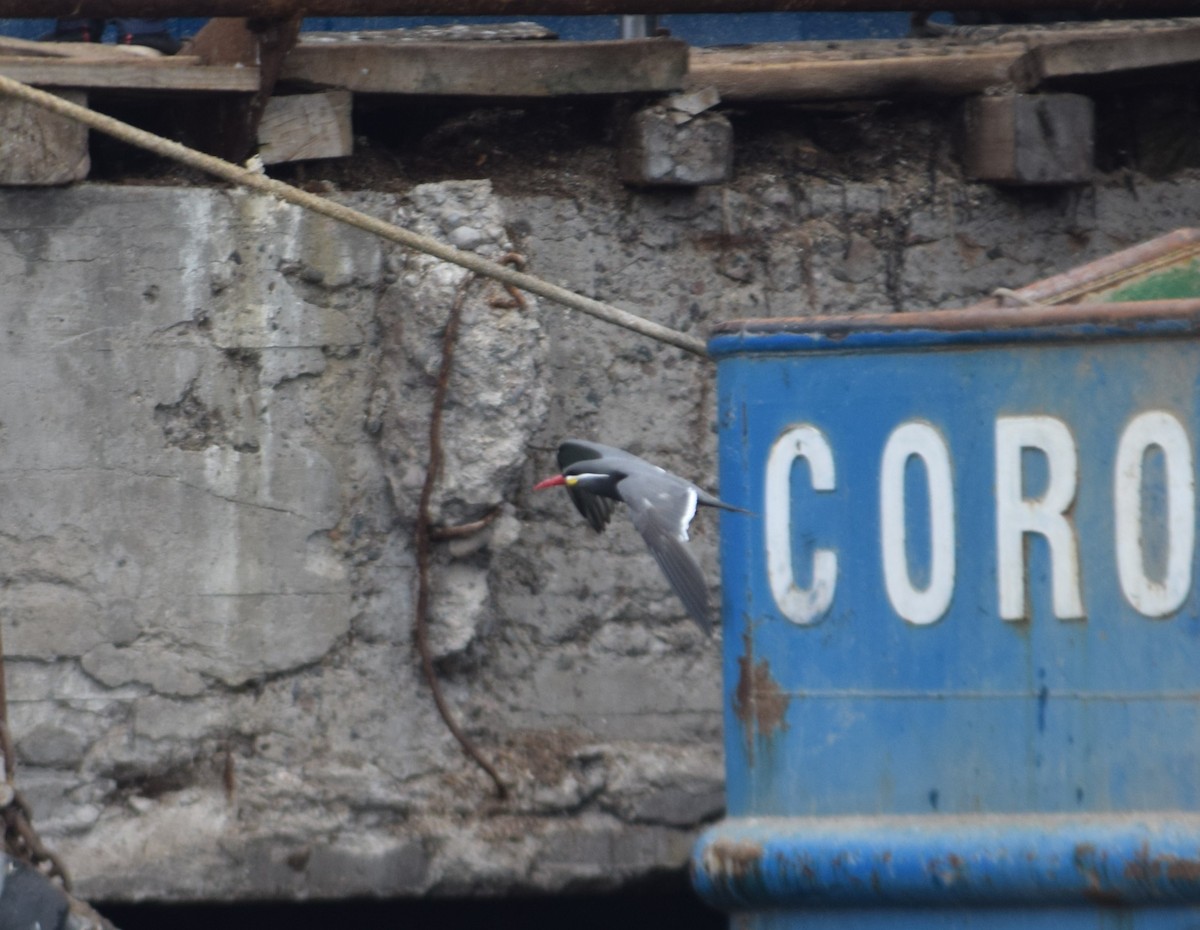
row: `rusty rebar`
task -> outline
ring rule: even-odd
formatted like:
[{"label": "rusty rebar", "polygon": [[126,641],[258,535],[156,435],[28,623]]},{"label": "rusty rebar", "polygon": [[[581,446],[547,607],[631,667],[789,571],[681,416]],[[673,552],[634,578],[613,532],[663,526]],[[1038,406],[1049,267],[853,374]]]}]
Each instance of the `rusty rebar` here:
[{"label": "rusty rebar", "polygon": [[482,753],[459,724],[442,691],[434,663],[428,629],[431,594],[430,576],[435,538],[447,538],[448,529],[434,527],[431,512],[432,499],[444,458],[441,437],[443,414],[463,307],[469,286],[477,278],[473,274],[464,280],[449,311],[443,332],[441,365],[437,373],[429,425],[429,453],[425,478],[420,495],[414,530],[414,539],[417,561],[417,591],[414,615],[413,639],[421,664],[422,671],[431,692],[439,715],[466,755],[484,771],[494,784],[498,798],[503,799],[508,796],[508,788],[495,767]]},{"label": "rusty rebar", "polygon": [[1140,15],[1200,15],[1200,0],[0,0],[0,17],[26,18],[58,16],[89,17],[131,17],[212,16],[284,19],[299,14],[310,16],[373,16],[618,15],[689,13],[799,12],[866,12],[995,11],[1038,12],[1048,8],[1096,13],[1136,13]]}]

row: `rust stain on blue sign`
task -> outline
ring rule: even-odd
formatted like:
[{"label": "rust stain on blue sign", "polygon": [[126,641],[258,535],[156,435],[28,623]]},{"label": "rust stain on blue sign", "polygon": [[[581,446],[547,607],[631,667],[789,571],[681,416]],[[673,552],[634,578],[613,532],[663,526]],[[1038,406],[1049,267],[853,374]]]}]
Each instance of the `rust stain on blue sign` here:
[{"label": "rust stain on blue sign", "polygon": [[775,731],[786,729],[786,715],[789,703],[789,698],[772,676],[768,660],[764,658],[755,662],[753,652],[753,640],[749,634],[744,634],[743,639],[745,652],[738,659],[739,675],[733,697],[733,712],[743,728],[749,758],[753,761],[755,736],[771,737]]}]

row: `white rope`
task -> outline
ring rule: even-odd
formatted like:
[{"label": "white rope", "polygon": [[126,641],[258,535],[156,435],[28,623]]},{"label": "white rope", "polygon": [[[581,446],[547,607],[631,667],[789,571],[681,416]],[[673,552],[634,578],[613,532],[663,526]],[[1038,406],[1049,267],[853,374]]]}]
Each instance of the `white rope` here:
[{"label": "white rope", "polygon": [[458,265],[477,273],[670,345],[707,358],[706,346],[702,340],[646,319],[606,303],[583,296],[534,276],[455,248],[430,237],[419,234],[250,170],[140,129],[0,74],[0,92],[26,101],[79,122],[122,141],[178,161],[226,180],[270,195],[372,233],[384,239]]}]

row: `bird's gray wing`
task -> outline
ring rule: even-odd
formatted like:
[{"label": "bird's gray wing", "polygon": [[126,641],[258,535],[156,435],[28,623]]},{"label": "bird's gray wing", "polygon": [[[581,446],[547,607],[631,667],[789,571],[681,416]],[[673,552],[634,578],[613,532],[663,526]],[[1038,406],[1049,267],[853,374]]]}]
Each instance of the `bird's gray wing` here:
[{"label": "bird's gray wing", "polygon": [[[567,486],[567,491],[574,505],[596,532],[603,532],[609,521],[615,503],[608,499],[579,488]],[[557,461],[561,472],[565,473],[570,466],[580,462],[602,458],[611,451],[609,447],[580,440],[566,440],[560,444],[557,454]]]},{"label": "bird's gray wing", "polygon": [[700,567],[686,545],[686,528],[695,512],[696,492],[684,483],[665,486],[650,476],[637,475],[628,477],[620,483],[618,490],[630,510],[632,520],[671,586],[692,618],[706,634],[711,634],[711,622],[707,586]]}]

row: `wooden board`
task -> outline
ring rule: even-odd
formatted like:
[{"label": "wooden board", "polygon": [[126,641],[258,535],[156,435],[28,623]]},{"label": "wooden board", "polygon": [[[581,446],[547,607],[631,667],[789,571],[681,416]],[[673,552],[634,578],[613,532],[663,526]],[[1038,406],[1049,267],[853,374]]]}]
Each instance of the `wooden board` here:
[{"label": "wooden board", "polygon": [[1081,38],[1059,44],[1043,46],[1030,50],[1015,63],[1011,73],[1014,84],[1020,90],[1073,85],[1082,80],[1117,76],[1136,77],[1140,72],[1200,65],[1200,27],[1193,26],[1164,32],[1145,32],[1114,36]]},{"label": "wooden board", "polygon": [[1076,42],[1096,42],[1100,47],[1131,48],[1130,42],[1153,49],[1176,48],[1176,36],[1195,35],[1200,20],[1076,23],[1039,27],[982,27],[959,30],[945,38],[921,39],[775,43],[731,48],[691,49],[686,87],[714,86],[725,101],[809,100],[824,101],[902,96],[966,96],[1011,84],[1013,68],[1026,57],[1042,56],[1053,62],[1056,51]]},{"label": "wooden board", "polygon": [[265,164],[349,156],[353,150],[351,115],[352,94],[346,91],[328,91],[321,93],[273,97],[268,101],[258,127],[259,155]]},{"label": "wooden board", "polygon": [[851,56],[844,51],[836,54],[825,49],[812,49],[812,43],[795,43],[804,49],[779,45],[742,49],[691,49],[687,85],[690,89],[713,85],[724,101],[808,100],[819,101],[873,98],[906,95],[964,96],[1007,82],[1009,69],[1027,49],[1021,44],[991,46],[981,49],[947,47],[932,39],[929,45],[904,51],[892,43],[886,54]]},{"label": "wooden board", "polygon": [[0,35],[0,56],[12,55],[26,57],[51,58],[84,58],[94,60],[122,60],[127,61],[131,58],[162,58],[162,53],[150,48],[142,46],[75,42],[46,42],[27,40]]},{"label": "wooden board", "polygon": [[195,58],[166,57],[95,61],[84,58],[70,59],[55,59],[40,57],[0,56],[0,74],[35,86],[56,87],[253,93],[258,90],[259,76],[258,69],[234,66],[201,66]]},{"label": "wooden board", "polygon": [[477,97],[538,97],[669,92],[681,88],[687,65],[687,44],[671,38],[588,42],[556,42],[552,41],[356,43],[299,44],[290,54],[279,79],[366,93]]}]

